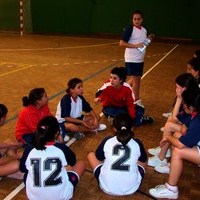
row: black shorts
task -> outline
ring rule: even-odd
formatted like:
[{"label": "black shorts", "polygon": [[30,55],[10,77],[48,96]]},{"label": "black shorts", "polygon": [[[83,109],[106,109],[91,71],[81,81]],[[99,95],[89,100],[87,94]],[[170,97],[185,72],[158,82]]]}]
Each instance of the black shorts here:
[{"label": "black shorts", "polygon": [[108,106],[104,107],[102,111],[107,118],[109,116],[114,117],[119,114],[123,113],[127,113],[128,112],[126,107],[119,107]]},{"label": "black shorts", "polygon": [[142,76],[143,74],[144,62],[139,63],[125,62],[125,66],[127,74],[127,76]]},{"label": "black shorts", "polygon": [[101,167],[104,165],[102,164],[98,165],[94,170],[94,175],[98,182],[99,184],[99,176],[101,171]]},{"label": "black shorts", "polygon": [[[73,122],[69,122],[66,121],[59,123],[60,129],[60,133],[64,139],[65,135],[67,135],[69,133],[66,129],[65,127],[65,123],[71,123]],[[78,118],[77,119],[83,120],[83,117],[85,116],[82,116]],[[72,124],[76,124],[77,126],[77,124],[78,123],[74,123]],[[82,125],[80,124],[78,124],[78,125]]]},{"label": "black shorts", "polygon": [[79,181],[79,177],[78,174],[73,171],[69,171],[67,172],[69,179],[69,180],[72,184],[74,186],[74,190]]}]

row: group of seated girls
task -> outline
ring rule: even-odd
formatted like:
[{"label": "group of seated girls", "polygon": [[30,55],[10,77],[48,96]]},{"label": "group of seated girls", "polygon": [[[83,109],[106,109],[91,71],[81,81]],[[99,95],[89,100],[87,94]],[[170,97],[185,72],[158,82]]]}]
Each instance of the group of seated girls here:
[{"label": "group of seated girls", "polygon": [[[106,82],[98,91],[94,100],[97,103],[102,103],[102,111],[106,117],[113,119],[113,129],[115,134],[107,137],[100,143],[95,152],[90,152],[87,157],[96,178],[101,189],[106,193],[112,195],[127,195],[132,194],[138,190],[145,174],[146,164],[155,167],[156,171],[160,172],[164,169],[169,174],[169,178],[166,184],[158,186],[149,190],[150,194],[157,198],[168,198],[175,199],[179,197],[177,183],[180,177],[183,167],[183,161],[187,160],[196,164],[200,164],[200,95],[200,90],[197,82],[199,78],[187,73],[181,74],[176,79],[176,98],[172,115],[165,124],[163,136],[159,148],[149,149],[149,153],[155,155],[147,160],[147,155],[143,145],[139,139],[135,138],[132,130],[133,126],[138,126],[145,123],[152,123],[153,119],[144,115],[144,108],[140,107],[134,103],[134,95],[132,89],[126,82],[126,73],[124,67],[116,67],[111,70],[110,80]],[[46,92],[43,88],[36,88],[30,91],[29,97],[23,97],[23,103],[24,107],[19,114],[16,127],[16,138],[19,143],[8,146],[3,146],[0,160],[0,169],[10,164],[15,162],[10,169],[10,175],[15,173],[19,170],[25,174],[24,179],[28,199],[68,199],[72,198],[75,187],[83,174],[85,169],[85,165],[84,161],[77,161],[76,156],[70,148],[63,143],[65,135],[71,132],[78,133],[79,138],[83,137],[83,133],[88,132],[95,132],[107,128],[103,124],[99,124],[101,118],[97,115],[83,96],[83,84],[81,80],[77,78],[73,78],[68,82],[66,93],[58,104],[55,118],[48,108],[48,100]],[[4,123],[7,112],[1,108],[1,125]],[[24,149],[23,155],[17,152],[16,148],[23,145]],[[5,163],[5,166],[1,162],[4,157],[8,158],[11,156],[10,161]],[[166,155],[171,156],[171,160],[170,165],[166,159]],[[10,155],[8,150],[14,150],[14,152]],[[3,175],[9,174],[5,171]]]},{"label": "group of seated girls", "polygon": [[[72,78],[67,85],[66,94],[61,99],[57,106],[56,117],[59,123],[62,137],[56,138],[61,142],[65,139],[65,135],[71,133],[75,133],[75,137],[79,139],[83,137],[85,132],[97,132],[105,129],[106,125],[100,123],[100,117],[92,108],[83,95],[83,83],[81,79],[77,78]],[[144,115],[144,108],[134,104],[134,94],[132,89],[126,82],[126,71],[124,67],[116,67],[111,70],[110,80],[101,87],[97,93],[97,97],[93,101],[97,103],[101,102],[103,107],[102,111],[106,117],[112,118],[117,115],[123,113],[128,113],[136,126],[147,123],[153,123],[153,118]],[[22,142],[26,146],[31,145],[33,140],[34,133],[36,130],[37,125],[40,120],[46,116],[53,116],[48,106],[48,98],[44,88],[36,88],[30,91],[29,95],[22,98],[24,108],[20,111],[16,127],[16,131],[15,133],[17,141]]]},{"label": "group of seated girls", "polygon": [[[77,78],[73,78],[67,83],[66,95],[63,96],[57,107],[56,118],[52,115],[48,106],[48,98],[44,88],[36,88],[30,91],[29,96],[22,98],[24,108],[20,111],[16,126],[16,138],[19,146],[23,145],[24,149],[23,155],[20,154],[16,162],[16,168],[25,174],[25,178],[26,192],[29,199],[71,199],[74,189],[85,169],[85,163],[82,161],[76,161],[76,156],[63,142],[64,135],[69,132],[81,133],[88,132],[95,132],[103,129],[106,127],[99,124],[100,118],[94,111],[83,96],[83,84],[81,80]],[[125,83],[126,74],[124,67],[115,67],[111,72],[110,84],[103,89],[101,87],[101,93],[94,101],[102,102],[104,114],[113,118],[113,124],[116,135],[105,138],[97,149],[95,153],[91,152],[87,157],[102,190],[109,194],[118,195],[125,195],[134,193],[139,188],[142,178],[144,177],[147,158],[146,153],[142,144],[138,139],[133,139],[133,134],[132,129],[133,125],[139,125],[146,123],[142,108],[137,110],[134,101],[134,95],[130,86]],[[122,184],[115,184],[115,178],[122,180]],[[56,192],[55,195],[51,192],[53,188]],[[128,163],[120,162],[125,159]],[[45,187],[45,193],[41,192]],[[121,177],[117,175],[122,172]],[[123,152],[124,159],[120,152]],[[61,130],[63,135],[59,135]],[[123,186],[123,182],[128,184]],[[108,113],[109,108],[112,111]],[[5,119],[7,111],[4,116]],[[112,95],[108,92],[111,91]]]},{"label": "group of seated girls", "polygon": [[[183,163],[185,160],[200,165],[200,96],[200,91],[199,87],[200,79],[200,50],[195,52],[194,57],[187,62],[187,73],[182,74],[177,77],[175,81],[176,87],[176,97],[171,116],[167,120],[165,124],[163,132],[163,136],[158,147],[147,150],[153,156],[148,159],[147,165],[153,167],[156,171],[160,173],[169,174],[169,177],[167,181],[164,185],[159,185],[149,190],[149,193],[156,198],[162,198],[177,199],[179,196],[179,191],[177,185],[183,170]],[[171,156],[170,163],[166,160]]]}]

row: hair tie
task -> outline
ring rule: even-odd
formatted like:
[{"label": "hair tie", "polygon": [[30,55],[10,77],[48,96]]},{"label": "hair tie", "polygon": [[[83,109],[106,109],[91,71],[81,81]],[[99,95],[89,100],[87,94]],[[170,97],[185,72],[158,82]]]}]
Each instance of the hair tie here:
[{"label": "hair tie", "polygon": [[123,126],[122,125],[121,130],[126,130],[126,128],[127,127]]},{"label": "hair tie", "polygon": [[44,130],[47,128],[44,126],[39,127]]}]

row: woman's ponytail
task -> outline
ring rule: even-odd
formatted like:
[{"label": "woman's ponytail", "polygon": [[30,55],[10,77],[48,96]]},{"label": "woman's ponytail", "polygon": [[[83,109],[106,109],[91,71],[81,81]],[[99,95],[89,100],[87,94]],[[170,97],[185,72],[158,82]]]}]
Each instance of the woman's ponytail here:
[{"label": "woman's ponytail", "polygon": [[116,116],[115,117],[113,121],[113,125],[116,130],[116,135],[117,139],[121,144],[125,146],[130,140],[132,138],[133,134],[132,130],[133,122],[132,118],[127,114],[120,114]]},{"label": "woman's ponytail", "polygon": [[38,150],[45,150],[46,148],[45,146],[47,142],[51,142],[54,141],[56,136],[59,131],[59,126],[58,122],[56,118],[52,116],[46,116],[48,117],[44,117],[38,124],[37,129],[35,135],[34,148],[36,148]]}]

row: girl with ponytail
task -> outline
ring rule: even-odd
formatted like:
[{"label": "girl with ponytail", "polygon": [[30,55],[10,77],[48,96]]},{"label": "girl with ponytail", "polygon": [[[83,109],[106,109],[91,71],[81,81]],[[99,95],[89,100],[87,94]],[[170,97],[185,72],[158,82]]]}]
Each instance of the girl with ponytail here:
[{"label": "girl with ponytail", "polygon": [[145,172],[147,157],[146,152],[141,141],[133,137],[133,131],[132,133],[133,122],[132,118],[127,114],[120,114],[114,117],[113,125],[116,135],[105,138],[97,148],[96,152],[90,152],[88,155],[88,159],[95,176],[98,181],[100,188],[106,193],[112,195],[128,195],[133,193],[137,191],[139,187],[144,176]]},{"label": "girl with ponytail", "polygon": [[83,82],[81,79],[77,78],[73,78],[68,81],[67,86],[66,93],[59,102],[57,106],[56,117],[59,123],[62,135],[64,140],[69,139],[68,134],[71,133],[75,133],[73,138],[79,139],[83,138],[85,132],[91,132],[96,133],[105,129],[106,129],[106,125],[104,124],[99,124],[100,118],[93,109],[86,99],[84,98],[83,93]]},{"label": "girl with ponytail", "polygon": [[27,146],[28,145],[32,145],[33,141],[34,133],[36,130],[38,124],[41,119],[47,116],[51,116],[52,115],[49,109],[48,104],[48,98],[46,92],[44,88],[35,88],[30,91],[30,92],[28,96],[24,96],[22,99],[23,104],[24,108],[20,111],[17,122],[16,127],[15,135],[17,140],[21,142]]},{"label": "girl with ponytail", "polygon": [[64,144],[58,143],[55,142],[55,139],[59,133],[59,125],[56,118],[52,116],[47,116],[38,123],[37,130],[35,134],[35,139],[32,147],[30,146],[25,149],[22,157],[20,161],[20,170],[25,173],[24,180],[26,187],[26,192],[28,199],[35,200],[42,199],[55,200],[67,200],[72,198],[74,189],[83,173],[85,169],[85,165],[83,161],[76,161],[76,157],[69,147]]}]

